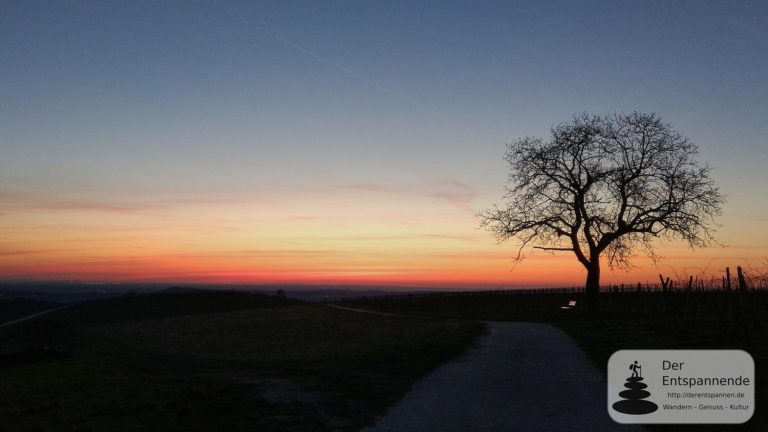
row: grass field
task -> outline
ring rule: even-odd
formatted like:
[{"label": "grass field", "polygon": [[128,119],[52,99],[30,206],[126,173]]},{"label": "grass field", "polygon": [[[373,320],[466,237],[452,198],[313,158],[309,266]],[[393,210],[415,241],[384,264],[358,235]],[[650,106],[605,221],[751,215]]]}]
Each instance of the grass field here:
[{"label": "grass field", "polygon": [[[559,308],[573,298],[582,306],[583,294],[548,292],[529,294],[502,292],[415,295],[352,300],[345,305],[400,314],[431,317],[427,319],[391,317],[345,311],[288,299],[236,292],[174,292],[90,301],[0,330],[0,431],[290,431],[359,430],[401,397],[416,379],[466,347],[484,329],[473,320],[539,321],[554,324],[571,334],[603,371],[611,353],[624,348],[740,348],[752,353],[757,369],[757,414],[746,425],[680,426],[653,426],[656,431],[768,431],[765,393],[759,390],[766,381],[759,372],[768,366],[768,292],[683,292],[601,293],[599,314],[588,313],[581,307],[566,312]],[[57,306],[49,303],[17,302],[21,311],[0,302],[0,309],[13,316]]]},{"label": "grass field", "polygon": [[259,295],[232,293],[179,293],[137,296],[89,302],[0,330],[0,431],[294,431],[357,430],[400,398],[416,379],[448,358],[461,352],[483,329],[481,324],[448,319],[404,319],[357,313]]},{"label": "grass field", "polygon": [[756,364],[756,411],[752,419],[743,425],[653,426],[654,431],[768,431],[768,398],[763,390],[768,381],[761,372],[768,369],[768,291],[738,292],[734,291],[625,292],[600,294],[599,313],[589,313],[582,307],[566,311],[559,309],[570,300],[577,299],[577,305],[583,305],[585,299],[582,293],[543,292],[534,294],[507,291],[399,296],[351,300],[346,305],[380,311],[420,316],[462,318],[472,320],[533,321],[550,323],[569,333],[592,358],[599,370],[605,371],[610,354],[621,349],[744,349],[752,355]]}]

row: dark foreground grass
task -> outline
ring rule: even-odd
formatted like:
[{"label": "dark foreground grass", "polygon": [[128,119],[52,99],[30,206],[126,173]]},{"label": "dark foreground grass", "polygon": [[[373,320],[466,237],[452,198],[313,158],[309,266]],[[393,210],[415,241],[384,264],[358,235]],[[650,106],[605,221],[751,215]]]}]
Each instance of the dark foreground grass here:
[{"label": "dark foreground grass", "polygon": [[[198,294],[193,300],[185,293],[163,298],[154,309],[145,307],[154,301],[146,297],[90,303],[56,312],[37,319],[0,329],[0,352],[5,353],[0,368],[0,431],[295,431],[356,430],[368,423],[401,397],[416,379],[450,357],[462,351],[483,329],[481,324],[451,320],[393,318],[258,297],[225,298]],[[50,347],[40,355],[40,345]],[[213,313],[204,313],[203,302]]]},{"label": "dark foreground grass", "polygon": [[[744,425],[662,425],[652,426],[653,431],[768,431],[768,392],[764,391],[768,381],[763,372],[768,370],[768,292],[762,291],[741,293],[720,291],[684,292],[625,292],[600,294],[599,313],[588,313],[584,308],[584,295],[546,292],[535,294],[516,294],[512,292],[496,292],[414,295],[347,301],[347,305],[373,310],[422,316],[461,318],[475,320],[533,321],[550,323],[569,333],[589,355],[600,371],[605,371],[610,354],[621,349],[744,349],[754,357],[756,368],[756,411],[752,419]],[[579,306],[574,310],[561,311],[561,307],[574,298]]]}]

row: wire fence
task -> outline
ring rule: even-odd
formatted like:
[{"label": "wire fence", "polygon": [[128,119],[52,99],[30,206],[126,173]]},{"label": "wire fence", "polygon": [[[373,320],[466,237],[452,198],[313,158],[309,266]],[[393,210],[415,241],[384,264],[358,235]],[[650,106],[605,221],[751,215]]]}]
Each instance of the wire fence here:
[{"label": "wire fence", "polygon": [[[627,283],[602,285],[599,290],[600,293],[647,293],[683,292],[740,291],[768,291],[768,272],[754,270],[750,272],[744,270],[739,266],[734,274],[728,267],[721,275],[704,276],[700,275],[683,278],[677,277],[673,278],[659,274],[659,282],[639,282],[635,284]],[[406,294],[411,297],[448,296],[487,296],[537,294],[585,294],[587,289],[583,286],[574,286],[570,287],[532,288],[520,288],[485,290],[457,291],[447,291]],[[397,297],[403,295],[398,293]]]}]

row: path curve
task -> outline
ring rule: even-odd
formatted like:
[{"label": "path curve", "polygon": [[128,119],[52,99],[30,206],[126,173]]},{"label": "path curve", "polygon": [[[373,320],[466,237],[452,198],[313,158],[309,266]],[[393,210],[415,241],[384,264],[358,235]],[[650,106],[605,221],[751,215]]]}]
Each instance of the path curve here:
[{"label": "path curve", "polygon": [[22,322],[44,315],[60,310],[74,306],[77,303],[71,303],[65,305],[50,309],[45,310],[20,318],[7,322],[0,324],[0,328],[16,324]]},{"label": "path curve", "polygon": [[334,304],[324,304],[325,306],[336,309],[341,310],[355,312],[377,315],[384,316],[392,317],[411,318],[417,318],[421,319],[426,317],[393,313],[376,311],[372,310],[362,309],[342,306]]},{"label": "path curve", "polygon": [[392,408],[373,427],[365,428],[365,432],[421,431],[460,432],[499,432],[503,431],[526,432],[606,432],[645,431],[640,426],[621,425],[612,421],[607,413],[606,386],[604,379],[569,335],[550,325],[538,323],[510,322],[486,322],[489,332],[464,354],[442,365],[416,383],[400,402]]}]

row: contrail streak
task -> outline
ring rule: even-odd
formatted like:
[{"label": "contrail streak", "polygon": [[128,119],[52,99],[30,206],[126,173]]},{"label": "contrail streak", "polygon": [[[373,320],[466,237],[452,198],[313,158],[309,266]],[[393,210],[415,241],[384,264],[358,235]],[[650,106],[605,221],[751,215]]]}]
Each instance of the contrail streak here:
[{"label": "contrail streak", "polygon": [[[291,48],[296,50],[309,57],[326,64],[347,75],[366,83],[376,89],[433,115],[444,121],[452,121],[450,117],[442,112],[421,103],[413,99],[363,75],[343,65],[316,53],[307,48],[303,45],[280,34],[258,23],[253,22],[247,18],[247,12],[226,0],[217,0],[227,9],[228,9],[250,28],[253,28]],[[485,140],[499,144],[503,144],[503,142],[495,138],[478,132],[478,137],[481,137]]]},{"label": "contrail streak", "polygon": [[413,99],[389,88],[365,76],[330,59],[317,54],[299,43],[287,38],[276,32],[260,24],[251,22],[248,18],[245,17],[245,12],[236,7],[232,4],[225,0],[219,0],[223,5],[236,12],[243,22],[250,26],[292,48],[314,59],[324,63],[348,75],[360,80],[381,91],[437,116],[444,120],[448,120],[448,117],[444,114]]},{"label": "contrail streak", "polygon": [[402,94],[388,88],[354,71],[327,58],[325,58],[310,51],[301,45],[267,29],[262,28],[261,31],[288,45],[293,47],[305,54],[329,65],[349,75],[361,80],[374,87],[390,95],[400,99],[423,110],[428,111],[444,119],[448,119],[445,115],[410,98]]}]

